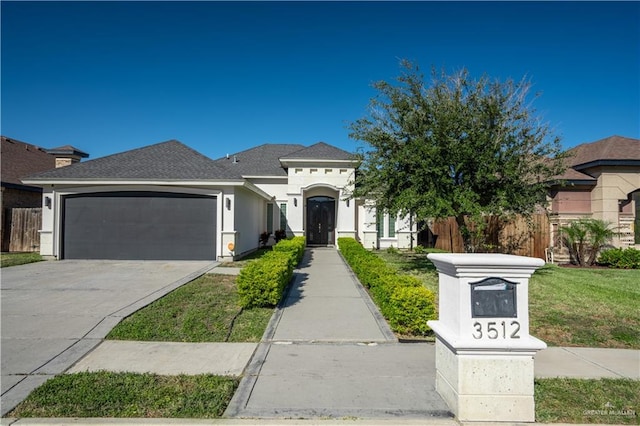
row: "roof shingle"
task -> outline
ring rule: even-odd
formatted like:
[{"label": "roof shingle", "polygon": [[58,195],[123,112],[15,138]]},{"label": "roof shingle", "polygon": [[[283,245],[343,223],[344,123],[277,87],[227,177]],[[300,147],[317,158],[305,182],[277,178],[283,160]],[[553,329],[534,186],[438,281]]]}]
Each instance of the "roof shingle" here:
[{"label": "roof shingle", "polygon": [[330,160],[355,160],[356,158],[354,154],[348,152],[323,142],[319,142],[311,146],[289,154],[281,159],[307,159]]},{"label": "roof shingle", "polygon": [[108,156],[29,176],[30,179],[44,180],[71,179],[106,180],[124,180],[128,179],[137,180],[208,180],[241,178],[241,176],[229,169],[223,167],[212,160],[176,140],[168,141]]},{"label": "roof shingle", "polygon": [[46,153],[44,149],[12,138],[1,136],[1,148],[0,152],[1,162],[1,182],[22,185],[21,179],[29,175],[43,171],[55,168],[55,156]]},{"label": "roof shingle", "polygon": [[612,136],[595,142],[582,144],[567,151],[571,155],[567,160],[567,171],[562,175],[557,178],[561,180],[596,180],[585,172],[587,169],[595,165],[609,162],[636,164],[640,164],[640,140],[618,136]]}]

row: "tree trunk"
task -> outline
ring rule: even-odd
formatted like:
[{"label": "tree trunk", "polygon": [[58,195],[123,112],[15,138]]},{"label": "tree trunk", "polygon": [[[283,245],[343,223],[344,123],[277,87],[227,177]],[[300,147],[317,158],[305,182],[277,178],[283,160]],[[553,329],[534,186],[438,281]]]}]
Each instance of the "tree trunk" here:
[{"label": "tree trunk", "polygon": [[472,239],[471,234],[466,224],[465,215],[460,214],[455,217],[458,228],[463,240],[463,249],[465,253],[469,252],[469,249],[472,248]]}]

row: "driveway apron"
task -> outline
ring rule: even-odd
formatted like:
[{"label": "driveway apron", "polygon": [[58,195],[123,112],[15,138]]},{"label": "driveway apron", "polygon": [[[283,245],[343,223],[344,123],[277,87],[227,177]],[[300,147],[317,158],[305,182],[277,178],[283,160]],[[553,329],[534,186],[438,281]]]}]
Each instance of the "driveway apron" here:
[{"label": "driveway apron", "polygon": [[291,289],[274,316],[225,415],[229,417],[284,418],[339,418],[352,416],[366,418],[409,418],[452,417],[447,406],[435,390],[435,357],[433,345],[424,343],[406,344],[399,343],[367,294],[344,262],[338,251],[332,248],[309,248],[296,274]]},{"label": "driveway apron", "polygon": [[127,316],[212,268],[216,263],[205,261],[117,261],[65,260],[44,262],[12,267],[3,269],[0,294],[2,314],[1,333],[1,357],[2,385],[1,410],[3,416],[27,396],[32,390],[55,375],[64,372],[99,343],[115,325]]}]

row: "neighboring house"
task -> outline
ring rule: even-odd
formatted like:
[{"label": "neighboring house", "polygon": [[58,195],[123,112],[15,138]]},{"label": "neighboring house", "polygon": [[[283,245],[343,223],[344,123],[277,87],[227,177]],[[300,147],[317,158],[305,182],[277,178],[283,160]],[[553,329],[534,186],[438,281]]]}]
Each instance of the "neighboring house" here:
[{"label": "neighboring house", "polygon": [[[41,236],[41,254],[58,258],[151,259],[187,259],[230,260],[257,249],[260,233],[284,229],[288,235],[304,235],[309,245],[334,245],[340,236],[359,237],[367,246],[378,245],[375,213],[348,197],[358,161],[353,154],[321,142],[308,147],[292,144],[268,144],[213,160],[173,140],[29,176],[24,183],[44,187],[44,198],[50,200],[44,209]],[[387,217],[381,236],[388,237],[386,242],[402,240],[401,224],[391,223]]]},{"label": "neighboring house", "polygon": [[43,203],[42,188],[38,186],[24,184],[20,179],[33,174],[78,161],[89,155],[69,146],[47,150],[37,146],[11,138],[1,136],[1,184],[2,194],[1,199],[2,223],[2,251],[9,251],[12,213],[13,208],[41,208]]},{"label": "neighboring house", "polygon": [[561,246],[559,229],[574,220],[582,218],[590,218],[601,219],[611,224],[615,231],[621,234],[612,241],[614,246],[621,247],[636,246],[640,245],[639,218],[640,214],[640,140],[616,136],[612,136],[598,141],[577,146],[569,151],[573,155],[568,161],[568,169],[560,178],[563,183],[554,187],[550,195],[549,215],[551,223],[552,245],[557,247]]}]

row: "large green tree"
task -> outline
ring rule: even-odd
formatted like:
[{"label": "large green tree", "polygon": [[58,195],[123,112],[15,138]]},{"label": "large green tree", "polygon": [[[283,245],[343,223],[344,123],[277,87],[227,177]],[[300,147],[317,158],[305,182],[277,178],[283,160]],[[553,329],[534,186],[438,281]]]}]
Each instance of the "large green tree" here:
[{"label": "large green tree", "polygon": [[497,81],[484,76],[474,81],[465,69],[451,75],[433,70],[427,82],[416,65],[403,61],[401,74],[394,83],[382,81],[373,84],[379,94],[370,101],[369,115],[350,124],[350,137],[367,143],[360,153],[362,162],[357,174],[353,196],[375,200],[377,208],[394,213],[408,214],[418,219],[454,217],[462,233],[466,251],[475,251],[473,232],[482,228],[486,215],[508,216],[515,214],[529,215],[546,202],[548,181],[565,170],[559,138],[553,135],[548,125],[538,117],[530,102],[538,96],[530,96],[530,81]]}]

